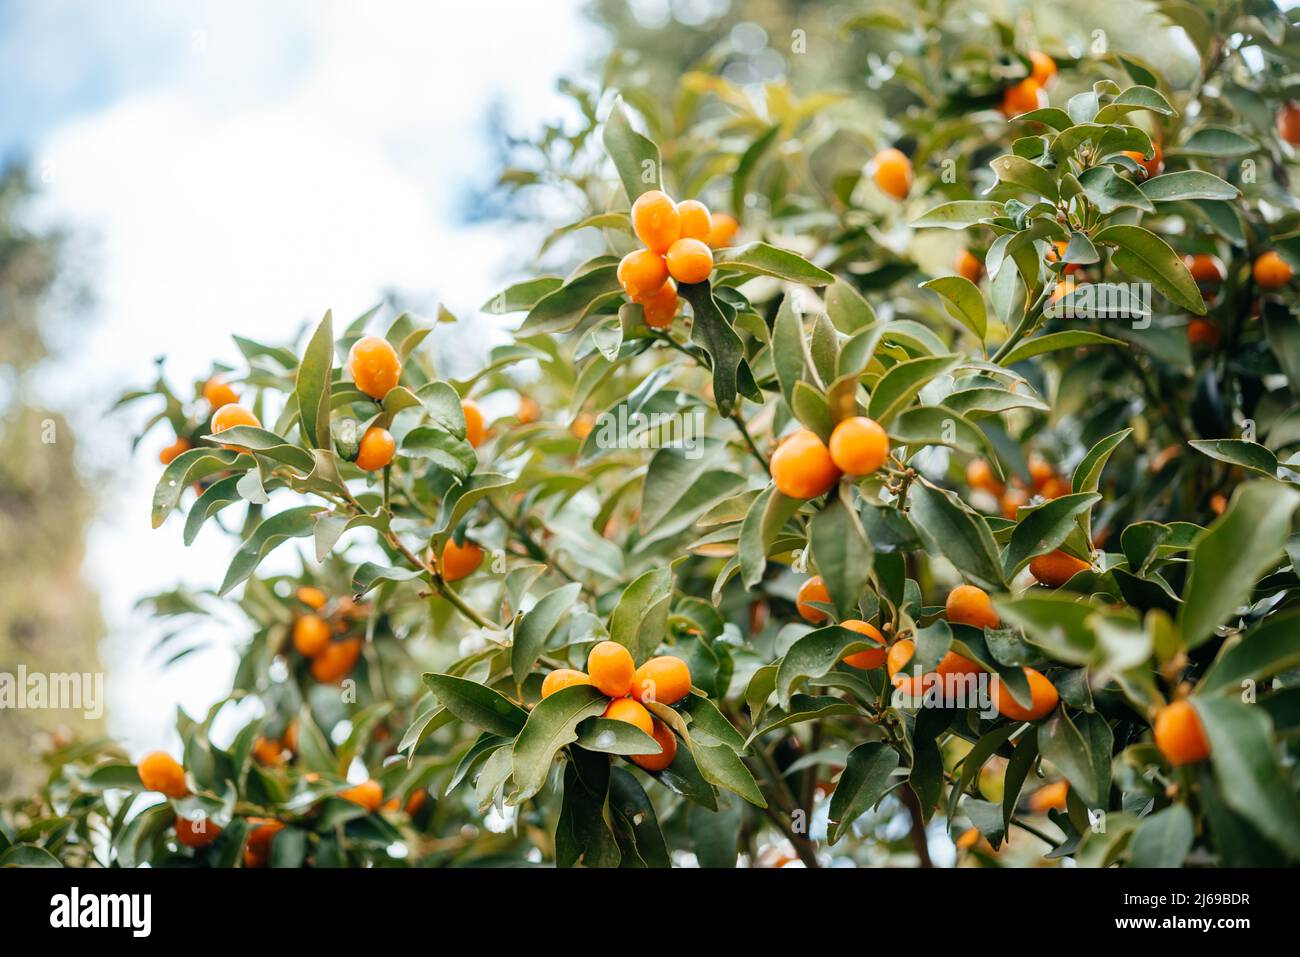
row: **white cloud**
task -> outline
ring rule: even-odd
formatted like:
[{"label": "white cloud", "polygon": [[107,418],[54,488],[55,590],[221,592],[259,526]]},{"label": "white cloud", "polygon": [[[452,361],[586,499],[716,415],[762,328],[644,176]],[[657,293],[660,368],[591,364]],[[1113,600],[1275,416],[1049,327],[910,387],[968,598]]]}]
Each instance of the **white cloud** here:
[{"label": "white cloud", "polygon": [[[214,358],[237,362],[231,332],[277,342],[331,308],[345,322],[374,303],[385,287],[438,297],[469,322],[484,322],[473,310],[491,294],[518,241],[510,230],[456,224],[457,201],[468,182],[482,182],[490,152],[484,140],[486,107],[499,96],[525,130],[564,109],[553,91],[556,76],[585,66],[592,37],[568,5],[515,3],[339,3],[266,7],[260,4],[141,5],[158,18],[154,28],[188,50],[163,76],[136,81],[130,93],[58,129],[35,148],[38,165],[50,172],[44,214],[96,235],[96,267],[89,277],[98,303],[83,346],[65,358],[50,397],[91,410],[74,421],[85,454],[117,477],[90,544],[86,570],[103,592],[112,634],[106,647],[113,725],[137,749],[157,745],[170,728],[176,702],[198,711],[227,688],[235,661],[232,652],[197,655],[165,674],[143,653],[158,631],[129,608],[138,596],[183,581],[200,588],[217,584],[233,545],[208,531],[192,549],[184,549],[176,525],[152,532],[146,520],[162,439],[146,443],[131,463],[121,459],[126,423],[99,414],[111,394],[151,379],[153,357],[165,353],[175,382],[202,375]],[[130,43],[124,30],[92,29],[96,42]],[[60,56],[77,57],[76,37],[70,34]],[[220,634],[232,646],[244,636]]]}]

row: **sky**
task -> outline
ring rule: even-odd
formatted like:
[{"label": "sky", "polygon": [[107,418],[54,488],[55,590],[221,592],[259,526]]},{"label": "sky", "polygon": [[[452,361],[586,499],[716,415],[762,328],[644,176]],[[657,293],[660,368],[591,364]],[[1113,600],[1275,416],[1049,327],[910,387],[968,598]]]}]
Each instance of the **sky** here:
[{"label": "sky", "polygon": [[149,650],[159,627],[133,608],[138,597],[183,583],[199,590],[217,585],[235,545],[210,528],[187,550],[176,518],[155,532],[147,519],[161,448],[171,440],[158,430],[130,457],[131,428],[146,414],[108,415],[113,396],[151,381],[155,356],[164,355],[174,384],[204,375],[214,360],[239,364],[231,332],[270,342],[286,341],[329,309],[345,323],[395,288],[411,303],[444,304],[474,331],[491,323],[476,308],[522,270],[523,255],[537,247],[516,229],[466,222],[466,198],[489,183],[495,154],[486,117],[499,104],[512,131],[527,132],[567,113],[555,80],[597,59],[602,39],[578,14],[576,0],[477,0],[473,3],[204,0],[0,1],[0,156],[27,155],[43,192],[34,217],[74,230],[77,269],[95,296],[90,312],[58,346],[43,400],[73,411],[72,422],[86,470],[108,482],[87,550],[86,573],[100,593],[110,632],[101,650],[108,672],[110,730],[133,754],[173,744],[175,706],[200,714],[228,690],[242,634],[236,619],[205,631],[215,645],[166,670]]}]

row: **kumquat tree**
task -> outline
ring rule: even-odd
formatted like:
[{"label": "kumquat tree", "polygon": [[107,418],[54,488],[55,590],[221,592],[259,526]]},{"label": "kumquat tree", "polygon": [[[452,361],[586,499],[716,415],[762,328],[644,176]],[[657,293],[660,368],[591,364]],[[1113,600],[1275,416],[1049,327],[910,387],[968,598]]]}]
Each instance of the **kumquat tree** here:
[{"label": "kumquat tree", "polygon": [[[48,786],[0,812],[0,863],[125,867],[738,866],[1227,867],[1296,865],[1300,860],[1300,333],[1294,271],[1300,268],[1300,25],[1270,1],[1157,3],[1142,22],[1181,59],[1145,58],[1102,25],[1064,20],[1059,33],[1037,33],[1033,17],[932,0],[875,7],[843,3],[768,24],[774,48],[807,70],[766,84],[737,81],[727,42],[611,59],[597,80],[567,86],[581,120],[513,144],[500,185],[516,216],[569,207],[523,279],[485,296],[480,319],[438,318],[503,331],[476,372],[460,379],[440,372],[426,343],[434,322],[383,306],[348,321],[328,313],[296,342],[258,342],[233,321],[240,361],[195,382],[158,381],[121,399],[151,415],[141,449],[162,449],[151,518],[159,536],[229,537],[231,560],[203,592],[178,589],[145,600],[175,648],[198,620],[236,618],[249,635],[230,694],[204,715],[178,714],[181,751],[129,754],[110,742],[62,741],[46,754]],[[248,717],[233,739],[216,739],[212,722],[227,707]]]}]

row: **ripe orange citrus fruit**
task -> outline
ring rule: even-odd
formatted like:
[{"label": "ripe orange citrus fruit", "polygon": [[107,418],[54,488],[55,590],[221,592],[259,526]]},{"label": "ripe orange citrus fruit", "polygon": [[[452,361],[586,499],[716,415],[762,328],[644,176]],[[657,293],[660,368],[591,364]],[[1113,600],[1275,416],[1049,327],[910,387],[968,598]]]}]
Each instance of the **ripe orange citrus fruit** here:
[{"label": "ripe orange citrus fruit", "polygon": [[467,538],[461,546],[456,543],[454,538],[449,538],[444,546],[438,568],[445,582],[453,582],[464,578],[473,573],[482,563],[484,556],[483,550]]},{"label": "ripe orange citrus fruit", "polygon": [[971,487],[983,490],[995,495],[1001,495],[1004,490],[1004,484],[996,478],[988,462],[982,459],[974,459],[968,465],[966,471],[966,480]]},{"label": "ripe orange citrus fruit", "polygon": [[649,659],[635,671],[630,695],[639,702],[655,701],[665,705],[672,705],[686,697],[691,688],[691,676],[686,662],[675,656],[665,655]]},{"label": "ripe orange citrus fruit", "polygon": [[215,376],[204,383],[202,395],[214,411],[225,405],[238,402],[238,396],[222,377]]},{"label": "ripe orange citrus fruit", "polygon": [[710,247],[715,248],[727,247],[740,227],[738,221],[728,213],[713,213],[711,219],[712,223],[709,235],[706,241]]},{"label": "ripe orange citrus fruit", "polygon": [[948,594],[945,607],[947,620],[951,623],[959,623],[971,625],[978,628],[997,628],[1000,624],[999,618],[992,606],[989,595],[983,589],[970,585],[959,585]]},{"label": "ripe orange citrus fruit", "polygon": [[393,346],[386,339],[371,335],[357,340],[349,351],[348,368],[354,382],[359,390],[374,399],[381,399],[399,383],[401,369],[401,363]]},{"label": "ripe orange citrus fruit", "polygon": [[1212,254],[1197,253],[1197,254],[1184,256],[1184,262],[1195,281],[1200,285],[1216,286],[1222,282],[1226,274],[1224,267],[1218,258]]},{"label": "ripe orange citrus fruit", "polygon": [[295,621],[293,631],[293,643],[296,650],[305,657],[314,658],[321,654],[330,643],[331,634],[329,625],[317,615],[303,615]]},{"label": "ripe orange citrus fruit", "polygon": [[324,684],[335,684],[340,682],[350,674],[361,654],[361,639],[353,638],[347,640],[329,643],[312,662],[310,669],[313,679]]},{"label": "ripe orange citrus fruit", "polygon": [[784,495],[798,499],[812,499],[828,492],[840,478],[840,470],[835,464],[828,449],[814,432],[805,428],[800,428],[784,440],[772,455],[769,468],[776,487]]},{"label": "ripe orange citrus fruit", "polygon": [[909,193],[913,182],[913,170],[911,160],[898,149],[890,147],[877,153],[873,161],[873,179],[879,189],[886,194],[899,201],[905,199]]},{"label": "ripe orange citrus fruit", "polygon": [[1047,678],[1035,669],[1024,666],[1023,670],[1028,681],[1031,694],[1031,706],[1026,708],[1019,704],[1002,686],[1000,679],[994,675],[991,684],[991,699],[996,710],[1003,716],[1019,721],[1034,721],[1043,718],[1055,708],[1059,700],[1058,691]]},{"label": "ripe orange citrus fruit", "polygon": [[603,713],[603,717],[626,722],[639,728],[649,735],[653,735],[653,720],[648,710],[642,705],[631,698],[624,697],[611,700]]},{"label": "ripe orange citrus fruit", "polygon": [[1048,55],[1042,51],[1034,50],[1028,54],[1032,66],[1031,77],[1040,87],[1046,87],[1056,75],[1058,71],[1055,61]]},{"label": "ripe orange citrus fruit", "polygon": [[1191,318],[1186,328],[1186,333],[1189,344],[1195,347],[1215,348],[1219,344],[1221,337],[1219,330],[1213,321],[1201,317]]},{"label": "ripe orange citrus fruit", "polygon": [[834,428],[830,437],[829,450],[830,457],[836,468],[849,475],[858,476],[869,474],[880,468],[887,459],[889,451],[888,437],[884,429],[872,419],[861,416],[854,416],[840,421]]},{"label": "ripe orange citrus fruit", "polygon": [[[235,404],[227,404],[218,409],[212,418],[211,427],[213,433],[219,433],[225,430],[239,426],[261,427],[261,423],[253,413],[242,406]],[[240,446],[222,443],[224,448],[240,451],[244,451]]]},{"label": "ripe orange citrus fruit", "polygon": [[368,472],[377,471],[389,465],[394,457],[395,447],[394,437],[387,429],[371,426],[363,435],[355,462],[358,468]]},{"label": "ripe orange citrus fruit", "polygon": [[886,662],[887,652],[883,636],[875,626],[858,619],[850,619],[839,623],[842,627],[861,634],[881,646],[877,649],[870,649],[849,654],[842,659],[844,663],[856,668],[867,670],[879,667]]},{"label": "ripe orange citrus fruit", "polygon": [[1253,274],[1255,282],[1262,290],[1273,291],[1280,289],[1289,283],[1293,276],[1293,271],[1290,265],[1274,251],[1268,251],[1258,257],[1253,266]]},{"label": "ripe orange citrus fruit", "polygon": [[634,232],[644,245],[654,253],[663,254],[681,237],[681,217],[677,207],[667,195],[659,190],[651,190],[644,193],[636,199],[631,208],[631,216]]},{"label": "ripe orange citrus fruit", "polygon": [[670,727],[656,717],[653,721],[651,735],[663,750],[658,754],[631,755],[629,759],[647,771],[656,772],[663,770],[673,763],[677,750],[677,739]]},{"label": "ripe orange citrus fruit", "polygon": [[640,301],[658,292],[669,278],[669,268],[663,256],[648,249],[640,249],[629,253],[622,258],[617,269],[617,279],[628,296],[635,301]]},{"label": "ripe orange citrus fruit", "polygon": [[677,312],[678,295],[676,285],[672,279],[668,279],[659,290],[648,297],[642,302],[643,314],[646,325],[652,328],[666,328],[671,326]]},{"label": "ripe orange citrus fruit", "polygon": [[1066,810],[1069,785],[1067,780],[1060,780],[1041,787],[1030,796],[1028,802],[1031,811],[1040,814],[1044,814],[1053,809],[1062,811]]},{"label": "ripe orange citrus fruit", "polygon": [[1068,554],[1059,548],[1052,552],[1035,557],[1029,564],[1031,575],[1040,583],[1049,587],[1061,587],[1074,575],[1091,567],[1088,563]]},{"label": "ripe orange citrus fruit", "polygon": [[956,273],[977,285],[984,272],[984,266],[981,260],[972,254],[969,250],[963,248],[958,251],[955,263]]},{"label": "ripe orange citrus fruit", "polygon": [[178,456],[191,448],[191,444],[185,437],[178,437],[173,444],[161,450],[159,454],[159,460],[161,464],[168,465]]},{"label": "ripe orange citrus fruit", "polygon": [[1010,118],[1039,109],[1046,103],[1046,97],[1040,86],[1031,76],[1007,88],[1004,92],[1001,104],[1001,110],[1006,117]]},{"label": "ripe orange citrus fruit", "polygon": [[694,200],[685,200],[677,204],[680,220],[680,237],[700,240],[707,243],[712,230],[712,225],[710,212],[704,204]]},{"label": "ripe orange citrus fruit", "polygon": [[466,439],[472,447],[477,448],[484,440],[486,436],[485,420],[481,409],[475,401],[467,399],[462,401],[462,410],[466,425]]},{"label": "ripe orange citrus fruit", "polygon": [[541,697],[544,699],[552,694],[565,688],[577,685],[590,685],[591,681],[588,675],[575,669],[561,668],[554,670],[547,674],[543,681],[541,689]]},{"label": "ripe orange citrus fruit", "polygon": [[828,619],[828,613],[810,603],[815,602],[830,604],[831,600],[823,579],[818,574],[805,580],[800,587],[797,594],[796,605],[798,613],[807,621],[813,624],[820,624]]},{"label": "ripe orange citrus fruit", "polygon": [[1142,178],[1149,178],[1158,175],[1163,168],[1163,153],[1159,144],[1153,142],[1152,147],[1153,154],[1149,159],[1140,152],[1136,151],[1122,151],[1130,158],[1141,167],[1145,174]]},{"label": "ripe orange citrus fruit", "polygon": [[1287,102],[1278,113],[1276,123],[1277,131],[1280,138],[1293,146],[1300,145],[1300,106],[1293,102]]},{"label": "ripe orange citrus fruit", "polygon": [[589,652],[587,672],[590,677],[591,684],[607,696],[618,698],[628,695],[632,689],[636,668],[632,657],[627,648],[617,642],[606,640],[596,644]]},{"label": "ripe orange citrus fruit", "polygon": [[177,815],[175,826],[178,842],[189,847],[197,849],[211,845],[220,835],[222,829],[210,820],[206,818],[200,818],[193,821],[182,815]]},{"label": "ripe orange citrus fruit", "polygon": [[156,751],[145,755],[137,765],[137,770],[143,786],[146,790],[159,792],[170,797],[178,798],[188,795],[189,791],[182,766],[166,752]]},{"label": "ripe orange citrus fruit", "polygon": [[311,586],[302,586],[296,590],[296,598],[301,602],[314,610],[318,610],[324,606],[327,601],[327,597],[321,589]]},{"label": "ripe orange citrus fruit", "polygon": [[677,283],[690,284],[699,283],[708,279],[713,267],[712,253],[708,245],[699,239],[683,238],[673,243],[667,252],[666,257],[668,272]]},{"label": "ripe orange citrus fruit", "polygon": [[365,808],[372,813],[379,809],[383,802],[383,791],[381,785],[373,779],[369,779],[357,785],[339,792],[338,796],[361,806]]},{"label": "ripe orange citrus fruit", "polygon": [[1211,750],[1199,717],[1193,705],[1187,699],[1170,703],[1158,712],[1154,726],[1154,736],[1157,747],[1171,765],[1177,766],[1199,762],[1209,757]]}]

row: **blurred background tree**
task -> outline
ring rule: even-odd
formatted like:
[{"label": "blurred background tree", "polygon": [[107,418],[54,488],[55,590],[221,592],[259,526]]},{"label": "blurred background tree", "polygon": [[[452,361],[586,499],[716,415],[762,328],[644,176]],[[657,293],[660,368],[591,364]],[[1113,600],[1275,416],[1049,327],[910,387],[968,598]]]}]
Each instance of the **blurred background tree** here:
[{"label": "blurred background tree", "polygon": [[[98,645],[104,633],[97,596],[87,585],[82,570],[86,532],[96,505],[91,489],[77,468],[75,437],[62,414],[42,407],[34,384],[46,366],[58,311],[50,308],[50,298],[67,279],[63,256],[64,236],[55,230],[32,231],[24,223],[34,192],[27,169],[13,163],[0,172],[0,672],[16,674],[20,663],[30,672],[101,672]],[[104,721],[87,721],[81,711],[0,708],[0,796],[30,790],[40,784],[45,769],[32,757],[53,737],[92,738]]]}]

